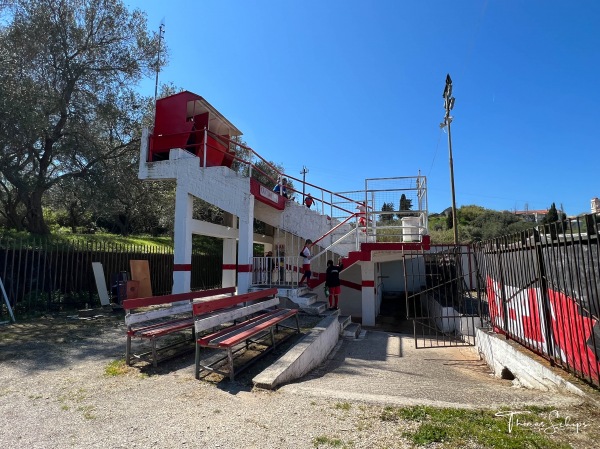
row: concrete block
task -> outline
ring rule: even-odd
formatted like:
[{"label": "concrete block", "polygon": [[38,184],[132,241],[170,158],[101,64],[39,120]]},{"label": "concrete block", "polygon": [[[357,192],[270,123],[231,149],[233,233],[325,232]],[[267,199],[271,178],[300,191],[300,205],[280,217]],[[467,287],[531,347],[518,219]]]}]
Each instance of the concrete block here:
[{"label": "concrete block", "polygon": [[330,315],[322,320],[295,345],[273,364],[254,377],[253,382],[256,387],[268,389],[273,389],[279,386],[297,379],[303,376],[323,362],[338,342],[339,336],[339,324],[336,315]]}]

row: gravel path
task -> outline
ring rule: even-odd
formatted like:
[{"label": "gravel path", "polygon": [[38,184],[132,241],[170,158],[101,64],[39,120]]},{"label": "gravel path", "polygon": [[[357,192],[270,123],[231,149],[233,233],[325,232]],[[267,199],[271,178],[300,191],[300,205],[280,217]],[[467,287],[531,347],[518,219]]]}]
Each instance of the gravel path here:
[{"label": "gravel path", "polygon": [[[338,447],[365,448],[411,448],[401,434],[410,424],[381,420],[380,416],[385,404],[365,402],[351,396],[348,400],[316,394],[304,394],[293,386],[272,392],[251,389],[250,380],[259,367],[235,381],[197,381],[193,376],[194,354],[165,363],[156,368],[128,368],[124,374],[110,377],[104,373],[110,363],[124,358],[125,330],[122,317],[112,316],[88,321],[49,317],[32,322],[0,327],[0,448],[301,448],[332,447],[338,439]],[[322,369],[307,380],[325,376]]]}]

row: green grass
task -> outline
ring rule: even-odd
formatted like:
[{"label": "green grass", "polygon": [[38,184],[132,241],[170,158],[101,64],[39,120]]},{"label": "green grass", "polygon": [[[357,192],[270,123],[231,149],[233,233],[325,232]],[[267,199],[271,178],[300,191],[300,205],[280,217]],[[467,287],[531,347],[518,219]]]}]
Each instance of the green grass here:
[{"label": "green grass", "polygon": [[508,410],[501,412],[506,416],[498,416],[496,411],[436,408],[427,406],[415,406],[402,408],[386,407],[381,414],[380,419],[384,421],[411,421],[419,423],[415,430],[403,432],[403,436],[417,447],[423,447],[435,443],[441,448],[456,449],[475,444],[482,448],[499,449],[525,449],[529,448],[562,449],[570,448],[570,446],[544,434],[543,430],[558,422],[549,415],[550,408],[540,407],[526,407],[521,409],[522,413],[513,416],[512,426],[509,426]]},{"label": "green grass", "polygon": [[105,367],[104,372],[105,376],[118,376],[126,374],[128,372],[128,368],[126,364],[124,359],[116,360],[111,362]]},{"label": "green grass", "polygon": [[0,229],[0,233],[3,246],[30,246],[44,244],[54,245],[60,248],[65,248],[69,247],[91,245],[95,246],[104,244],[114,246],[118,245],[129,246],[145,246],[155,248],[173,248],[173,241],[172,237],[168,236],[155,237],[147,235],[124,236],[113,234],[96,232],[95,234],[74,234],[65,228],[60,228],[47,237],[43,237],[32,235],[26,232],[19,232],[12,230]]},{"label": "green grass", "polygon": [[342,402],[344,403],[336,403],[334,408],[346,411],[348,411],[351,409],[351,405],[347,402]]},{"label": "green grass", "polygon": [[322,435],[314,438],[313,441],[313,446],[316,448],[330,447],[335,448],[349,449],[354,447],[354,443],[350,441],[351,442],[345,442],[338,438],[334,438]]}]

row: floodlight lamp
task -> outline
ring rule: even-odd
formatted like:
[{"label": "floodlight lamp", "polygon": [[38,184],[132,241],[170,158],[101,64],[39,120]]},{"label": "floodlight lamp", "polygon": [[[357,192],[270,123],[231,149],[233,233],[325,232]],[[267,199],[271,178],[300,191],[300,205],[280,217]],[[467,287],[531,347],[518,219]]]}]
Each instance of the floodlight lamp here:
[{"label": "floodlight lamp", "polygon": [[455,99],[453,96],[451,99],[450,97],[449,104],[449,109],[452,110],[454,106],[455,100]]}]

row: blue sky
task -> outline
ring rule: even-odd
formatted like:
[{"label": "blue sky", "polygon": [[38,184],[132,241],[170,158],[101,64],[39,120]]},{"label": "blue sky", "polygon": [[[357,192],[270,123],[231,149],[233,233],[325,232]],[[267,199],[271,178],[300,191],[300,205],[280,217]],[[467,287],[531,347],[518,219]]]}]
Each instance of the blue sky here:
[{"label": "blue sky", "polygon": [[[169,49],[169,62],[160,75],[160,83],[170,83],[204,97],[244,133],[243,140],[266,159],[283,165],[288,173],[299,178],[303,166],[308,167],[307,181],[333,191],[363,190],[366,178],[426,175],[430,212],[439,212],[451,205],[451,198],[447,134],[439,126],[445,114],[442,95],[447,72],[452,76],[455,104],[451,129],[457,207],[473,204],[497,210],[547,209],[553,201],[569,215],[590,212],[590,198],[600,196],[598,114],[600,107],[600,1],[592,0],[574,2],[550,0],[464,0],[456,2],[429,0],[302,0],[253,1],[243,0],[124,0],[126,5],[146,11],[150,28],[157,30],[162,18],[165,22],[165,42]],[[146,96],[154,95],[154,78],[146,80],[139,87]]]}]

